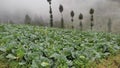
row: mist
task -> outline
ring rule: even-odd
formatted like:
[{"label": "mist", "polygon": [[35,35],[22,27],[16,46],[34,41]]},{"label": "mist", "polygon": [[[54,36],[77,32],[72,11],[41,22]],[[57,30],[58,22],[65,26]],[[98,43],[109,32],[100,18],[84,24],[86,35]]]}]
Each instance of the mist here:
[{"label": "mist", "polygon": [[[113,28],[111,29],[115,32],[120,32],[120,22],[120,4],[119,6],[120,2],[119,0],[52,0],[52,6],[53,14],[54,24],[57,23],[59,23],[60,19],[60,16],[59,9],[58,9],[60,4],[62,4],[64,8],[63,15],[63,16],[65,20],[66,27],[70,28],[70,25],[67,25],[71,23],[70,19],[70,11],[73,10],[74,10],[75,14],[75,17],[74,26],[79,29],[79,21],[78,16],[81,12],[84,16],[84,21],[83,19],[84,29],[86,29],[90,27],[88,26],[90,22],[89,19],[90,16],[89,13],[90,8],[94,8],[95,10],[94,19],[95,17],[95,22],[94,22],[96,26],[93,28],[95,28],[100,31],[102,30],[107,31],[107,28],[106,28],[108,21],[109,18],[111,18],[113,23]],[[40,18],[41,21],[45,23],[49,24],[49,5],[47,1],[48,0],[0,0],[0,21],[3,22],[10,20],[14,21],[16,23],[24,23],[24,18],[26,14],[29,14],[32,19],[35,19],[36,17]]]}]

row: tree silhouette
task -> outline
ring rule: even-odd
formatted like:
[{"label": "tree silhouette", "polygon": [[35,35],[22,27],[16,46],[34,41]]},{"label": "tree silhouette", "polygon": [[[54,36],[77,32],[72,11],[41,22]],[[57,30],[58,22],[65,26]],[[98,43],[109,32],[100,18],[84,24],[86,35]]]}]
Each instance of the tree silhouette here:
[{"label": "tree silhouette", "polygon": [[25,16],[25,21],[24,19],[25,24],[30,24],[31,23],[31,19],[29,15],[27,13]]},{"label": "tree silhouette", "polygon": [[53,27],[53,17],[51,4],[51,0],[47,0],[48,4],[49,2],[49,7],[50,11],[49,9],[50,17],[50,26]]},{"label": "tree silhouette", "polygon": [[72,26],[72,30],[74,28],[73,24],[74,18],[73,20],[74,14],[75,16],[73,9],[70,14],[71,14],[71,18]]},{"label": "tree silhouette", "polygon": [[93,21],[94,21],[93,13],[94,15],[94,9],[92,7],[90,10],[91,20],[90,18],[91,22],[91,26],[90,24],[91,28],[91,32],[92,30],[94,25]]},{"label": "tree silhouette", "polygon": [[9,24],[14,24],[13,20],[8,21],[11,23]]},{"label": "tree silhouette", "polygon": [[109,32],[113,31],[111,29],[112,25],[111,18],[109,18],[108,23],[108,32]]},{"label": "tree silhouette", "polygon": [[61,14],[61,28],[64,28],[64,21],[62,11],[63,13],[63,6],[61,4],[59,7],[59,10]]},{"label": "tree silhouette", "polygon": [[79,16],[80,24],[80,28],[82,32],[83,26],[82,22],[83,18],[83,14],[81,12]]}]

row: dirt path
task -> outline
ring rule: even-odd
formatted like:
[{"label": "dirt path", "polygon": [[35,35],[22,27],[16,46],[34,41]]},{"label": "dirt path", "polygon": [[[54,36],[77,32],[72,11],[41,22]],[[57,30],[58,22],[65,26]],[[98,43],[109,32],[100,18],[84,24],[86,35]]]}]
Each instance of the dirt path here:
[{"label": "dirt path", "polygon": [[120,68],[120,54],[119,54],[115,56],[111,56],[107,59],[102,60],[102,63],[98,64],[96,68]]}]

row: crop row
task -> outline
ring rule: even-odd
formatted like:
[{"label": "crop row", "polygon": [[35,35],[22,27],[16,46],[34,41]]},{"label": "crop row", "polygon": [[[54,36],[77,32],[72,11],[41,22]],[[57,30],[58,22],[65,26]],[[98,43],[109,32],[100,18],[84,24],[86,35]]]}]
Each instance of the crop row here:
[{"label": "crop row", "polygon": [[82,32],[75,30],[60,29],[54,28],[42,27],[36,26],[22,25],[0,24],[0,60],[5,59],[6,59],[7,63],[9,64],[10,68],[90,68],[91,62],[100,62],[100,59],[108,57],[110,55],[115,55],[120,49],[120,35],[110,34],[112,33],[108,33],[86,32]]}]

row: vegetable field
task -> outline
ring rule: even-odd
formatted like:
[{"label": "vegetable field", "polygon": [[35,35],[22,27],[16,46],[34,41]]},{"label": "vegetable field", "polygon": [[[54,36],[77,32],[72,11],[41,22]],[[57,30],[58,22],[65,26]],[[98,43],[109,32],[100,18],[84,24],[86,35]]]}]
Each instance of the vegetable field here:
[{"label": "vegetable field", "polygon": [[95,32],[82,32],[78,30],[59,29],[57,28],[41,27],[37,26],[25,25],[5,24],[0,24],[0,60],[1,62],[4,58],[9,67],[7,68],[90,68],[91,66],[96,67],[91,64],[93,62],[100,63],[100,60],[106,58],[111,55],[115,55],[119,52],[120,48],[120,35],[116,34],[106,33],[99,32],[101,33]]}]

